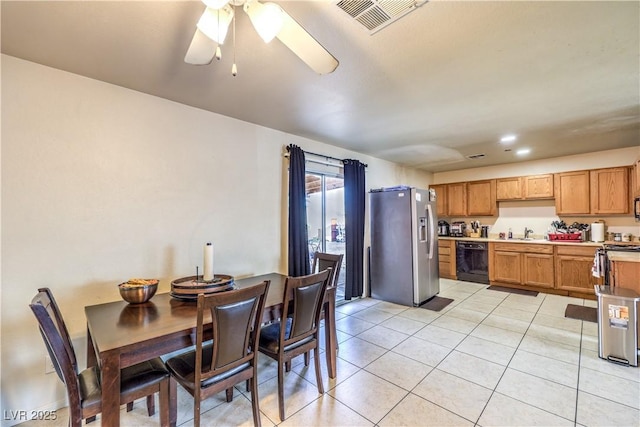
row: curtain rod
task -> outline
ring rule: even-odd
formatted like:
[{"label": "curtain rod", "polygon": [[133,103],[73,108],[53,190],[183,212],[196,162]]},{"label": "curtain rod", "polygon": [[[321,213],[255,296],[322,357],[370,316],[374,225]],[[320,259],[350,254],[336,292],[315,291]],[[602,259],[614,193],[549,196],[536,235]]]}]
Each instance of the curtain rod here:
[{"label": "curtain rod", "polygon": [[[310,155],[327,159],[327,160],[331,159],[343,163],[345,162],[345,159],[341,159],[334,157],[315,153],[303,150],[304,153]],[[285,153],[285,157],[289,157],[289,152],[290,150],[288,145],[286,148],[287,149],[287,153]],[[369,165],[363,163],[363,164],[366,169]],[[330,166],[333,164],[325,163],[326,164]],[[320,162],[316,162],[314,163],[318,163]],[[308,160],[311,161],[313,160]]]}]

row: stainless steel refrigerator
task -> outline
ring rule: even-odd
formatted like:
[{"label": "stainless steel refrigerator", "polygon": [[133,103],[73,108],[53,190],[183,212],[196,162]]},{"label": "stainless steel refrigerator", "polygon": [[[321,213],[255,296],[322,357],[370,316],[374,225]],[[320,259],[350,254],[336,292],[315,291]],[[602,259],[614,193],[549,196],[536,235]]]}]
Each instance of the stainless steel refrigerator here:
[{"label": "stainless steel refrigerator", "polygon": [[370,225],[371,235],[370,258],[370,293],[373,298],[409,306],[418,306],[439,293],[438,247],[437,236],[437,220],[435,201],[429,201],[429,191],[406,187],[397,187],[370,191]]}]

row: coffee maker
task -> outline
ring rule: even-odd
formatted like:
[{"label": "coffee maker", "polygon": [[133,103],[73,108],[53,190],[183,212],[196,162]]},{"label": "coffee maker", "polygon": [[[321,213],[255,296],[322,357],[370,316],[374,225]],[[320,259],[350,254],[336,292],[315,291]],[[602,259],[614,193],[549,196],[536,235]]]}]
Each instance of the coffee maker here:
[{"label": "coffee maker", "polygon": [[449,224],[448,222],[443,220],[439,220],[438,223],[438,236],[449,236]]}]

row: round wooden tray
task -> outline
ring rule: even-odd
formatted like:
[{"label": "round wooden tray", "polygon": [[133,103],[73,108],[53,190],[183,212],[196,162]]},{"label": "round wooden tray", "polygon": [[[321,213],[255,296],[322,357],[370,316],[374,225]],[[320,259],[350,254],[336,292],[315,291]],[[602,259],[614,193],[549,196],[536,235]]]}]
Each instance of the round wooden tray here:
[{"label": "round wooden tray", "polygon": [[220,274],[215,274],[213,281],[204,281],[201,276],[190,276],[177,279],[171,282],[171,290],[170,295],[175,298],[186,300],[193,300],[197,299],[198,294],[210,294],[230,290],[234,288],[234,279],[232,276]]}]

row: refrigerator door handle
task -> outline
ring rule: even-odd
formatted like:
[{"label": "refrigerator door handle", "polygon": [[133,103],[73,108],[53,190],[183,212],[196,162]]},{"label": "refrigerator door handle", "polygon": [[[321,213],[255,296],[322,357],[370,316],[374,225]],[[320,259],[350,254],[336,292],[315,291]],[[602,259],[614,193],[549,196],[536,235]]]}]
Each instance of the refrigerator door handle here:
[{"label": "refrigerator door handle", "polygon": [[432,208],[431,204],[427,204],[426,208],[427,208],[428,219],[429,233],[428,237],[429,243],[428,247],[429,249],[428,254],[428,258],[433,260],[434,252],[435,228]]}]

